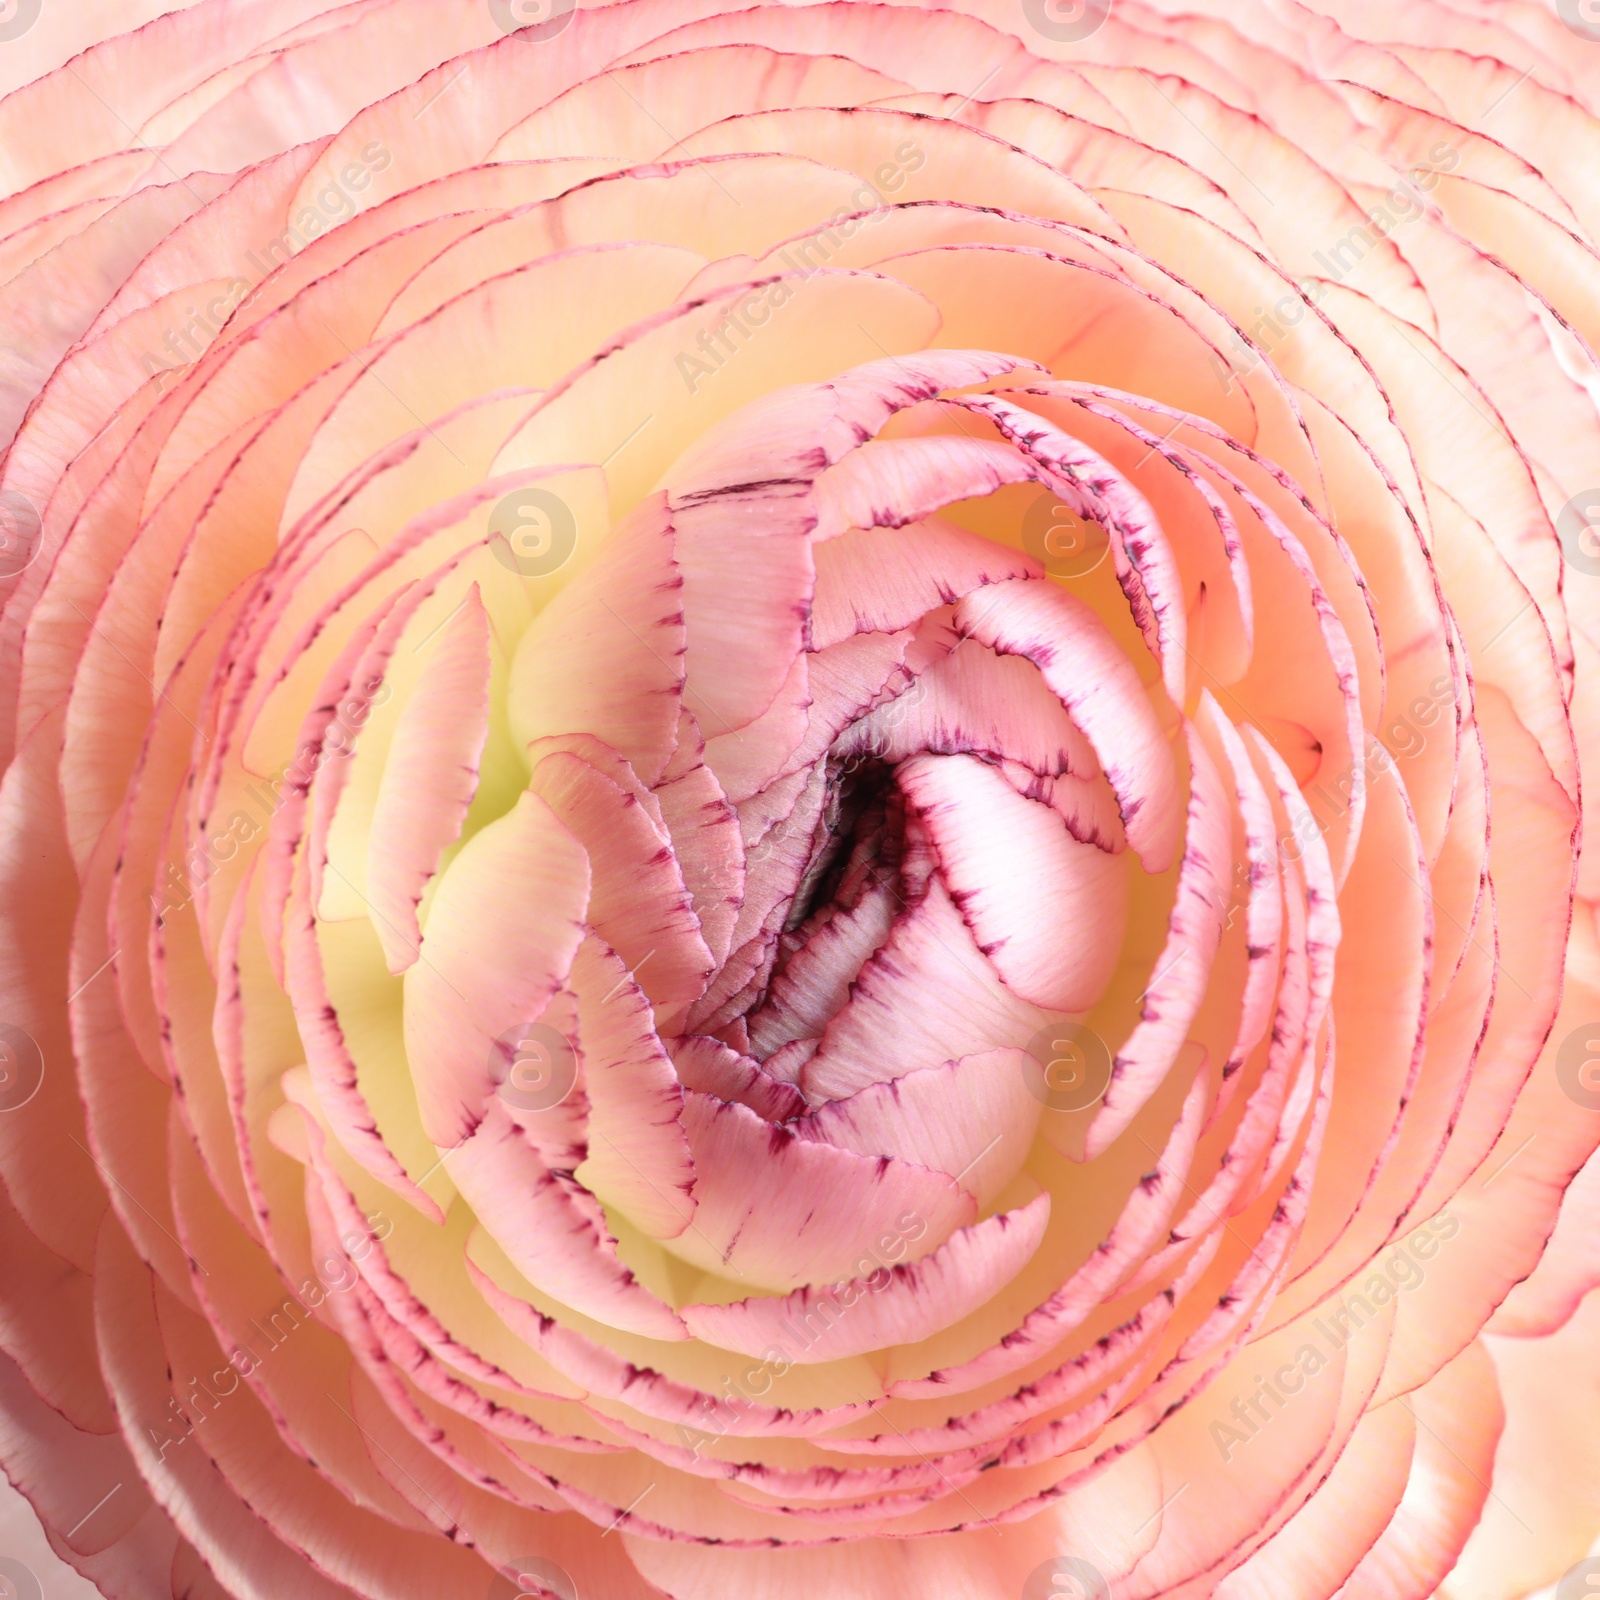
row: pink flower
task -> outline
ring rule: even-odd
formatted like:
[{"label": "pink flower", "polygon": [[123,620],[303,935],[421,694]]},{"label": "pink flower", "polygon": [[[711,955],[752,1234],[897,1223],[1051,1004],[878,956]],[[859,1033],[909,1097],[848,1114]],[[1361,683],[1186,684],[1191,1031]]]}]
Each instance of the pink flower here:
[{"label": "pink flower", "polygon": [[1600,876],[1582,847],[1581,771],[1600,751],[1599,25],[1583,5],[1045,2],[912,5],[263,0],[13,2],[1,7],[0,278],[9,359],[0,373],[0,975],[0,1455],[61,1553],[107,1595],[1039,1600],[1047,1596],[1505,1600],[1597,1576],[1600,1216]]}]

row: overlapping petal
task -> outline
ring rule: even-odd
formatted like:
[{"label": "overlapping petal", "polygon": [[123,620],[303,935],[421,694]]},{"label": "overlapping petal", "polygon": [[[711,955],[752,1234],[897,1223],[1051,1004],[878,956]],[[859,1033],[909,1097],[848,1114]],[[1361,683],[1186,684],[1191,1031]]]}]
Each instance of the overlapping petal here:
[{"label": "overlapping petal", "polygon": [[1595,1537],[1593,1510],[1549,1481],[1549,1348],[1575,1372],[1595,1284],[1597,894],[1581,811],[1600,733],[1599,512],[1600,42],[1535,4],[1036,5],[650,0],[533,10],[498,0],[239,1],[28,8],[0,28],[0,298],[14,355],[0,384],[0,996],[2,1457],[65,1556],[108,1594],[566,1594],[1031,1600],[1070,1580],[1126,1599],[1517,1596],[1557,1579]]}]

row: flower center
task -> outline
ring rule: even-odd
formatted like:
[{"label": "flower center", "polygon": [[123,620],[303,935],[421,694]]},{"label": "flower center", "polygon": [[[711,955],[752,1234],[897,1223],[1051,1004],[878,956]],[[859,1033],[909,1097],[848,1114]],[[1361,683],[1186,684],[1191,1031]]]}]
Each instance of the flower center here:
[{"label": "flower center", "polygon": [[853,909],[866,891],[883,886],[898,890],[905,843],[906,814],[904,801],[895,784],[896,764],[873,757],[852,756],[830,764],[823,804],[810,857],[797,888],[784,931],[789,934],[812,920],[825,920],[835,909]]}]

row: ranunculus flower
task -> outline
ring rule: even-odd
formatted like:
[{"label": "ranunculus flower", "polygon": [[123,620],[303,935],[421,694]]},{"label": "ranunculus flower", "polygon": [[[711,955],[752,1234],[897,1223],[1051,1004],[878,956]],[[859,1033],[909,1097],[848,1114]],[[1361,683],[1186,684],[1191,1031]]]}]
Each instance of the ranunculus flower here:
[{"label": "ranunculus flower", "polygon": [[[1600,26],[1587,3],[960,0],[959,6],[569,0],[10,0],[0,15],[0,414],[0,1173],[0,1454],[61,1555],[109,1596],[809,1600],[1200,1600],[1502,1600],[1600,1575],[1600,1248],[1600,857],[1583,850],[1581,799],[1600,748]],[[1,1551],[0,1579],[37,1596],[40,1574]]]}]

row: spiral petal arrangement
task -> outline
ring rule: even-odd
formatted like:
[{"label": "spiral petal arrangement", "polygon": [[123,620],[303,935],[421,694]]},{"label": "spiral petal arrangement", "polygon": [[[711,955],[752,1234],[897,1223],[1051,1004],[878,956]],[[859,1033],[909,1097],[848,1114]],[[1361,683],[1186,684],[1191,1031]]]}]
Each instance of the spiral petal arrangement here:
[{"label": "spiral petal arrangement", "polygon": [[[1592,1370],[1600,879],[1582,833],[1583,770],[1600,750],[1600,189],[1600,26],[1521,0],[880,4],[466,0],[44,3],[1,19],[0,297],[14,349],[0,381],[0,1043],[0,1456],[67,1560],[114,1597],[1042,1600],[1514,1597],[1560,1579],[1600,1531],[1584,1481],[1550,1483],[1540,1350]],[[1501,1500],[1525,1481],[1543,1497],[1537,1530]]]}]

